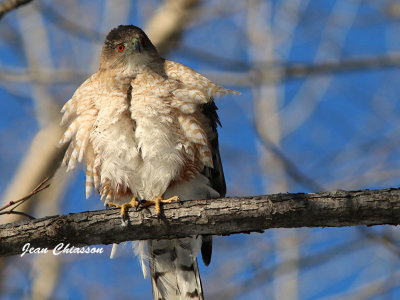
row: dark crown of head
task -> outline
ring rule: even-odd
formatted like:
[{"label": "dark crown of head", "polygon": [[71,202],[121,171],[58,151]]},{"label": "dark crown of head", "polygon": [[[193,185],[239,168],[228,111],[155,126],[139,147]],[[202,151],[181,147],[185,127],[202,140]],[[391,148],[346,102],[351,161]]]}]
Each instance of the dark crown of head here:
[{"label": "dark crown of head", "polygon": [[133,35],[135,32],[138,36],[142,35],[147,37],[143,30],[140,28],[136,26],[132,25],[121,25],[117,27],[113,29],[112,29],[106,37],[106,42],[111,42],[120,41],[124,39],[129,36]]}]

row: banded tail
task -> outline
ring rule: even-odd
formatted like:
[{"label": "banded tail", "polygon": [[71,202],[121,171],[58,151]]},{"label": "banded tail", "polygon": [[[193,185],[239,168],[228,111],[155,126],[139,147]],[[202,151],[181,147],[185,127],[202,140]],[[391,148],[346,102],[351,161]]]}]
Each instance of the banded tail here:
[{"label": "banded tail", "polygon": [[201,237],[196,238],[188,237],[187,238],[166,240],[148,240],[149,262],[153,293],[154,300],[181,300],[185,299],[196,300],[204,300],[200,276],[196,257],[201,245],[202,241]]}]

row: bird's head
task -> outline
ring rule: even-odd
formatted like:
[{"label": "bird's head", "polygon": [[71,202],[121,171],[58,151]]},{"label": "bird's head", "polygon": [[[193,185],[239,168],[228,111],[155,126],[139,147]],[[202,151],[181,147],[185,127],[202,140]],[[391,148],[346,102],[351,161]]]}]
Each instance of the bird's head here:
[{"label": "bird's head", "polygon": [[110,31],[105,40],[102,51],[100,68],[131,68],[133,69],[141,65],[144,65],[159,57],[159,55],[155,47],[141,28],[131,25],[121,25]]}]

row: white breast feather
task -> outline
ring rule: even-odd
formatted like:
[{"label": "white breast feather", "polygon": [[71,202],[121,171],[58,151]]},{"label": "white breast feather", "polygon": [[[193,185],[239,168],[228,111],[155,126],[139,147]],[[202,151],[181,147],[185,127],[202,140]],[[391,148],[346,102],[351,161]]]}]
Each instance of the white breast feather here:
[{"label": "white breast feather", "polygon": [[[60,143],[71,142],[63,162],[71,169],[85,157],[87,168],[87,195],[91,186],[96,186],[99,180],[102,185],[109,184],[111,190],[116,188],[129,189],[137,196],[144,199],[153,199],[164,194],[170,184],[181,172],[186,159],[194,159],[195,150],[200,153],[203,165],[212,166],[211,154],[208,146],[206,133],[196,119],[192,117],[198,111],[201,104],[211,101],[211,97],[236,92],[221,87],[189,68],[174,62],[165,61],[165,69],[168,79],[149,70],[140,72],[132,83],[131,103],[128,103],[126,91],[122,89],[125,83],[115,80],[119,84],[116,90],[110,89],[109,80],[101,79],[97,72],[78,88],[73,97],[63,107],[63,123],[71,122]],[[106,200],[110,201],[111,193]],[[127,201],[128,199],[112,199]]]}]

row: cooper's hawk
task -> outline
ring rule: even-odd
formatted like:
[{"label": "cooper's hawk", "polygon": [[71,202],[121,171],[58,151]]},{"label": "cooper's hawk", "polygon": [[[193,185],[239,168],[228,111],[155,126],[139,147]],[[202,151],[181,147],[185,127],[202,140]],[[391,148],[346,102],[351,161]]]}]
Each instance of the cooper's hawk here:
[{"label": "cooper's hawk", "polygon": [[[160,204],[168,198],[166,202],[174,200],[179,196],[181,200],[213,198],[225,195],[226,187],[218,146],[217,126],[219,122],[213,97],[238,92],[223,88],[186,66],[161,58],[153,44],[141,29],[133,25],[121,26],[110,31],[104,42],[99,70],[82,84],[63,108],[63,124],[70,123],[60,143],[70,143],[63,162],[70,170],[83,160],[86,167],[86,196],[89,196],[93,187],[99,191],[102,199],[122,207],[121,214],[130,206],[156,204],[156,212],[160,214]],[[210,263],[212,246],[211,237],[190,237],[181,239],[148,241],[148,255],[152,281],[154,299],[204,299],[196,260],[197,252],[201,247],[203,259],[206,265]],[[145,253],[138,251],[143,260]],[[146,202],[138,201],[145,198]]]}]

